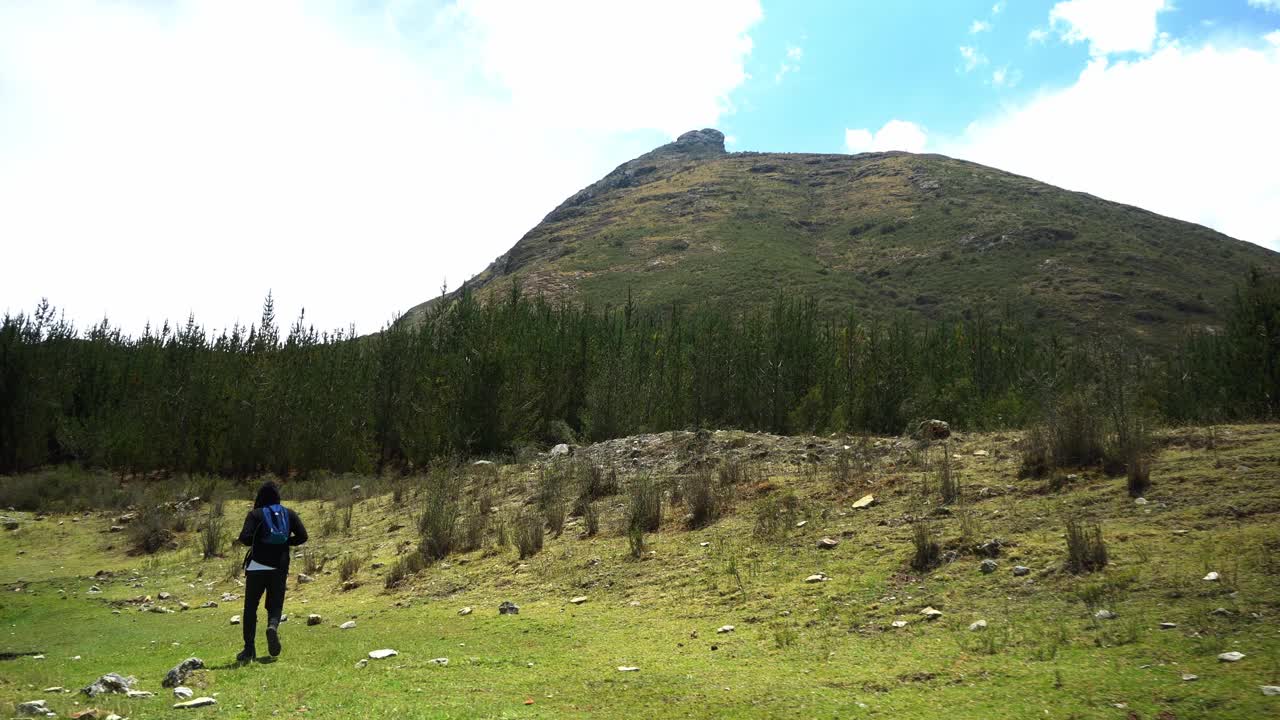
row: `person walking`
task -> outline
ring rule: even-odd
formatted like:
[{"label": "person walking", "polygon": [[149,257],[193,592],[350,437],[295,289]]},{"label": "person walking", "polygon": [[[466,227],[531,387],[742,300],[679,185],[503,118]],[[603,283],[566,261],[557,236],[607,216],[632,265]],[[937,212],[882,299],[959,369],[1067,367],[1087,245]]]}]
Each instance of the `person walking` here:
[{"label": "person walking", "polygon": [[235,659],[241,663],[253,661],[256,656],[255,644],[258,605],[265,592],[266,602],[268,651],[273,658],[280,654],[279,624],[281,620],[291,553],[290,548],[304,544],[309,537],[299,515],[293,510],[282,506],[278,486],[269,480],[259,488],[254,503],[254,507],[247,515],[239,537],[241,544],[251,547],[244,560],[245,576],[245,590],[242,623],[244,647]]}]

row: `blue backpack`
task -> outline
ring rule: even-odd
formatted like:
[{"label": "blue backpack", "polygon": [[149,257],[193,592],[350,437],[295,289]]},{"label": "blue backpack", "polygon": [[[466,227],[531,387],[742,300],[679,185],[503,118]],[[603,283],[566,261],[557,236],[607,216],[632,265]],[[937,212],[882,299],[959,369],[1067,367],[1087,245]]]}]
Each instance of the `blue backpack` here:
[{"label": "blue backpack", "polygon": [[266,532],[265,543],[276,545],[287,544],[290,532],[288,511],[281,504],[274,504],[261,508]]}]

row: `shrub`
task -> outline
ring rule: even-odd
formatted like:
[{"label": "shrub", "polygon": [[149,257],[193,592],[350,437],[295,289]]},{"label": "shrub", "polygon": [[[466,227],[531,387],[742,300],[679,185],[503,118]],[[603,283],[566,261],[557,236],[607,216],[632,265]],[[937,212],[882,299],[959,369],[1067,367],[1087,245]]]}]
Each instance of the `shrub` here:
[{"label": "shrub", "polygon": [[462,545],[461,550],[465,552],[476,550],[483,547],[485,533],[487,529],[488,516],[480,510],[480,504],[473,506],[463,519]]},{"label": "shrub", "polygon": [[943,460],[938,464],[937,475],[937,482],[942,504],[949,505],[957,503],[960,499],[961,489],[957,473],[953,469],[948,445],[943,445]]},{"label": "shrub", "polygon": [[322,571],[326,563],[328,558],[321,553],[317,553],[307,548],[302,549],[303,569],[303,573],[310,575],[316,575]]},{"label": "shrub", "polygon": [[529,512],[522,512],[515,520],[514,527],[515,541],[521,560],[529,558],[541,551],[544,540],[543,518],[539,515]]},{"label": "shrub", "polygon": [[1150,464],[1142,454],[1135,453],[1127,463],[1127,487],[1129,495],[1134,498],[1142,496],[1150,487]]},{"label": "shrub", "polygon": [[456,476],[448,469],[437,469],[428,475],[426,491],[426,496],[418,522],[418,528],[421,539],[420,546],[424,561],[433,562],[447,557],[453,549],[456,542],[456,532],[457,508]]},{"label": "shrub", "polygon": [[912,523],[912,534],[914,553],[911,562],[911,568],[922,571],[932,568],[937,562],[940,556],[940,547],[930,521],[918,519]]},{"label": "shrub", "polygon": [[339,566],[339,579],[344,583],[354,578],[363,565],[363,559],[355,555],[347,554]]},{"label": "shrub", "polygon": [[745,463],[737,459],[730,458],[722,462],[718,468],[717,475],[721,487],[730,488],[740,485],[747,481],[751,474],[750,470]]},{"label": "shrub", "polygon": [[169,544],[174,538],[173,528],[175,517],[172,512],[162,506],[150,506],[143,509],[128,527],[128,534],[133,547],[138,551],[148,554],[154,553]]},{"label": "shrub", "polygon": [[580,481],[581,487],[580,496],[588,502],[618,494],[618,477],[616,467],[610,465],[607,470],[602,466],[591,464],[583,464]]},{"label": "shrub", "polygon": [[589,502],[584,507],[583,516],[586,524],[587,536],[592,537],[597,536],[599,529],[599,515],[597,505],[593,502]]},{"label": "shrub", "polygon": [[853,456],[851,450],[847,449],[842,449],[836,456],[835,462],[831,465],[831,480],[833,484],[839,488],[849,487],[853,478]]},{"label": "shrub", "polygon": [[224,537],[224,520],[221,515],[211,512],[202,527],[200,536],[201,540],[202,558],[207,559],[221,556]]},{"label": "shrub", "polygon": [[414,551],[397,560],[389,569],[384,580],[384,586],[389,589],[399,586],[409,577],[416,574],[426,567],[426,562],[420,551]]},{"label": "shrub", "polygon": [[637,528],[645,532],[657,532],[661,527],[662,504],[662,489],[649,475],[638,475],[631,482],[627,529]]},{"label": "shrub", "polygon": [[321,530],[321,535],[328,536],[335,534],[339,529],[340,523],[336,506],[329,506],[324,512]]},{"label": "shrub", "polygon": [[772,538],[784,533],[795,524],[800,508],[800,503],[793,491],[788,491],[784,494],[768,496],[755,504],[755,516],[754,535],[759,538]]},{"label": "shrub", "polygon": [[1068,554],[1067,568],[1073,573],[1085,573],[1099,570],[1108,564],[1107,552],[1100,525],[1096,522],[1088,523],[1069,517],[1066,524],[1066,534]]},{"label": "shrub", "polygon": [[562,534],[567,512],[568,485],[574,471],[572,463],[561,461],[539,469],[538,506],[545,519],[547,525],[556,538]]},{"label": "shrub", "polygon": [[499,515],[495,522],[495,536],[496,544],[500,547],[506,547],[509,542],[509,531],[507,518],[503,515]]},{"label": "shrub", "polygon": [[627,533],[630,555],[634,558],[640,558],[644,553],[646,546],[645,542],[644,531],[640,526],[630,526]]},{"label": "shrub", "polygon": [[339,507],[341,518],[341,522],[343,534],[350,535],[352,525],[354,508],[355,502],[355,498],[349,498],[341,503]]},{"label": "shrub", "polygon": [[722,516],[731,506],[733,489],[731,485],[727,486],[717,483],[717,477],[708,469],[701,469],[686,478],[684,485],[686,501],[688,502],[690,513],[690,527],[699,528],[712,524]]}]

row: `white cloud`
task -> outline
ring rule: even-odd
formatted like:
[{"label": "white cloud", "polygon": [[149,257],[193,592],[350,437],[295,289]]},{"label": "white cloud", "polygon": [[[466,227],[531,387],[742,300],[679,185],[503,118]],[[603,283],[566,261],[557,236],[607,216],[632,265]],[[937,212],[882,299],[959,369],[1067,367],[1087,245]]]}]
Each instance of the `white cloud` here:
[{"label": "white cloud", "polygon": [[1170,9],[1169,0],[1065,0],[1054,5],[1050,12],[1050,23],[1068,43],[1087,42],[1092,55],[1103,55],[1122,52],[1149,52],[1157,36],[1157,13]]},{"label": "white cloud", "polygon": [[993,5],[991,9],[992,16],[1000,14],[1003,10],[1005,6],[1004,0],[1001,0]]},{"label": "white cloud", "polygon": [[[438,291],[442,278],[455,286],[505,250],[557,203],[617,165],[686,129],[714,125],[730,111],[729,94],[745,80],[744,62],[753,47],[748,32],[763,17],[757,1],[604,3],[587,0],[523,3],[465,0],[450,5],[394,0],[385,3],[103,2],[49,0],[41,3],[0,3],[0,228],[9,273],[0,289],[0,310],[22,311],[47,295],[82,323],[106,312],[134,332],[147,320],[182,319],[190,309],[210,327],[256,319],[260,298],[273,288],[283,317],[306,304],[308,319],[325,328],[355,322],[364,332]],[[628,52],[636,37],[662,38],[661,53]]]},{"label": "white cloud", "polygon": [[1273,45],[1280,46],[1280,30],[1276,30],[1264,36],[1264,40]]},{"label": "white cloud", "polygon": [[1044,43],[1049,36],[1049,32],[1042,28],[1033,28],[1028,34],[1028,43]]},{"label": "white cloud", "polygon": [[912,122],[894,119],[888,122],[878,131],[874,133],[867,129],[846,129],[845,134],[846,148],[852,153],[873,151],[878,152],[894,150],[901,150],[916,153],[924,152],[928,139],[926,131],[918,125]]},{"label": "white cloud", "polygon": [[969,29],[969,34],[975,34],[983,32],[990,31],[992,27],[991,23],[983,20],[974,20]]},{"label": "white cloud", "polygon": [[786,51],[786,59],[784,59],[774,77],[776,83],[781,83],[787,74],[799,71],[799,64],[803,57],[803,48],[798,46],[789,46]]},{"label": "white cloud", "polygon": [[987,63],[988,59],[979,51],[975,48],[970,46],[962,46],[958,49],[964,62],[963,66],[964,72],[971,72],[978,67]]},{"label": "white cloud", "polygon": [[1280,87],[1280,47],[1186,48],[1172,44],[1136,61],[1112,63],[1102,58],[1094,59],[1071,87],[1045,93],[1021,106],[970,126],[960,139],[942,144],[938,151],[1209,226],[1227,234],[1280,250],[1280,226],[1276,221],[1276,208],[1280,208],[1280,140],[1273,120],[1280,115],[1280,96],[1266,89]]},{"label": "white cloud", "polygon": [[1280,0],[1248,0],[1248,4],[1251,6],[1274,12],[1280,12]]},{"label": "white cloud", "polygon": [[1016,86],[1021,80],[1022,76],[1021,72],[1016,69],[1011,69],[1007,66],[1002,66],[993,70],[991,81],[992,85],[999,88],[1011,88]]}]

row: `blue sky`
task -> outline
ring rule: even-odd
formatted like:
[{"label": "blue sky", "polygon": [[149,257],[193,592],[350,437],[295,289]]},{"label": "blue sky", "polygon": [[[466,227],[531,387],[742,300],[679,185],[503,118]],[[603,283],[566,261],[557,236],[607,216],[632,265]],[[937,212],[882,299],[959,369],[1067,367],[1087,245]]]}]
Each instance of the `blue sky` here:
[{"label": "blue sky", "polygon": [[1212,227],[1235,237],[1280,250],[1280,0],[432,0],[0,0],[0,233],[11,272],[0,289],[0,311],[28,310],[46,296],[82,326],[107,315],[130,331],[192,313],[212,329],[252,321],[270,289],[284,318],[302,311],[317,327],[373,330],[399,312],[479,272],[561,201],[618,165],[689,129],[711,126],[725,130],[731,150],[845,153],[889,149],[945,153]]},{"label": "blue sky", "polygon": [[[894,118],[907,118],[942,136],[959,136],[967,125],[1005,104],[1022,102],[1044,89],[1071,85],[1091,58],[1089,42],[1065,42],[1049,19],[1055,0],[945,0],[896,0],[892,2],[827,0],[811,2],[764,2],[764,21],[751,33],[756,46],[746,66],[752,78],[730,95],[735,111],[721,123],[741,148],[821,152],[844,152],[844,128],[878,128]],[[1179,0],[1157,15],[1158,31],[1193,46],[1207,41],[1248,42],[1280,27],[1280,15],[1242,0]],[[1113,53],[1112,58],[1132,60],[1143,56],[1138,51]],[[972,48],[972,61],[962,56],[962,48]],[[1122,4],[1125,0],[1105,0],[1109,4]],[[1036,40],[1034,32],[1048,33]]]}]

